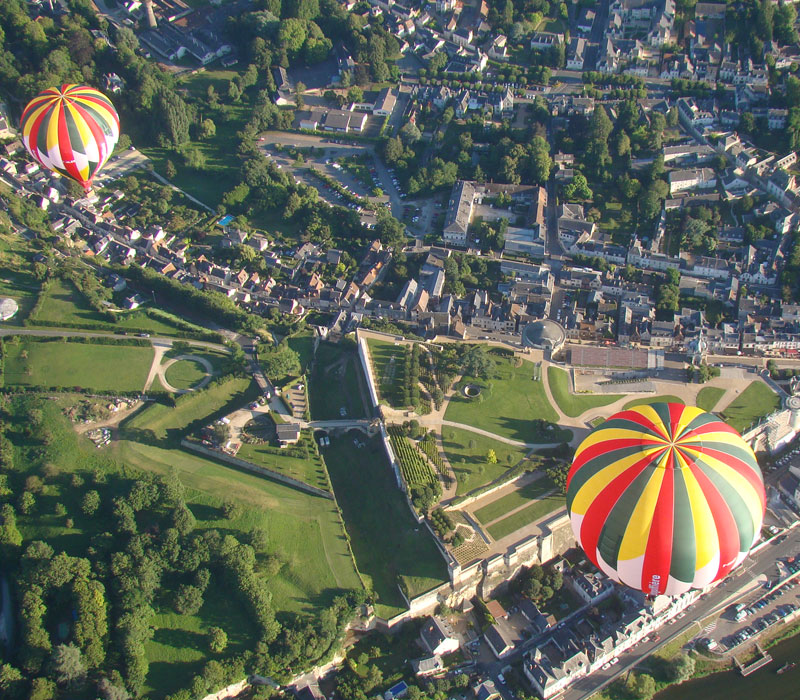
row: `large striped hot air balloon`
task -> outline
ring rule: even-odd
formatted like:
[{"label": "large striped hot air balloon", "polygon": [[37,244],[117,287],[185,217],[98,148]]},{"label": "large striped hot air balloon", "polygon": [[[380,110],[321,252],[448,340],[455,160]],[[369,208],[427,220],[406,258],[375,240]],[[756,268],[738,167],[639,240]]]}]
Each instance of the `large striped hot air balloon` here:
[{"label": "large striped hot air balloon", "polygon": [[759,537],[766,504],[763,478],[753,452],[736,431],[713,415],[678,403],[655,403],[621,411],[593,430],[577,449],[567,480],[567,507],[576,539],[594,564],[614,580],[651,595],[677,595],[690,589],[703,587],[723,577],[740,564]]},{"label": "large striped hot air balloon", "polygon": [[20,125],[23,143],[33,158],[43,166],[75,180],[88,192],[91,187],[93,178],[111,155],[119,136],[119,117],[113,105],[107,97],[94,88],[72,84],[66,84],[59,87],[49,88],[31,100],[23,111]]}]

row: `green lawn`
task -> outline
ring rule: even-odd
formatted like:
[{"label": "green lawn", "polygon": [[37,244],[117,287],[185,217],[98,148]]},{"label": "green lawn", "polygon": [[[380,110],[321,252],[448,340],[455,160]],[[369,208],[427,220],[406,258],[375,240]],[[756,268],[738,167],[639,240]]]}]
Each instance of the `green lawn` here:
[{"label": "green lawn", "polygon": [[[186,487],[191,490],[186,500],[204,527],[247,533],[254,527],[266,528],[270,539],[270,553],[279,557],[284,564],[279,574],[270,580],[270,591],[277,610],[316,612],[329,603],[340,589],[360,588],[360,583],[349,553],[339,517],[334,502],[178,449],[167,449],[123,440],[115,450],[116,456],[127,465],[164,474],[174,467]],[[219,509],[225,499],[233,499],[245,506],[240,515],[231,520],[226,520]]]},{"label": "green lawn", "polygon": [[635,407],[635,406],[646,405],[659,402],[676,403],[685,404],[685,401],[679,397],[672,395],[661,395],[657,396],[649,396],[632,400],[624,405],[623,410]]},{"label": "green lawn", "polygon": [[[334,490],[344,517],[359,571],[374,591],[377,599],[376,614],[387,618],[407,608],[397,586],[401,581],[412,597],[448,580],[445,562],[427,530],[414,520],[389,466],[379,439],[367,440],[364,448],[356,448],[350,433],[331,440],[331,445],[323,452]],[[358,440],[365,441],[364,435],[358,432]]]},{"label": "green lawn", "polygon": [[6,386],[21,385],[79,387],[97,390],[142,391],[154,356],[153,347],[119,346],[57,341],[41,342],[23,340],[18,343],[5,343],[4,382]]},{"label": "green lawn", "polygon": [[405,344],[391,342],[368,338],[367,343],[379,400],[384,401],[394,408],[401,407],[402,394],[399,383],[402,379],[404,370]]},{"label": "green lawn", "polygon": [[88,324],[107,323],[106,319],[91,307],[77,290],[71,282],[53,278],[46,292],[44,299],[32,321],[34,326],[37,321],[51,323]]},{"label": "green lawn", "polygon": [[529,524],[534,522],[565,506],[565,500],[563,494],[551,494],[495,523],[486,530],[495,541],[501,539]]},{"label": "green lawn", "polygon": [[706,411],[711,411],[715,406],[726,390],[722,388],[712,387],[704,387],[698,394],[696,402],[698,407]]},{"label": "green lawn", "polygon": [[547,477],[541,477],[475,511],[475,516],[481,524],[485,525],[494,521],[515,509],[536,500],[541,499],[543,495],[553,490],[553,484]]},{"label": "green lawn", "polygon": [[19,309],[16,315],[5,324],[9,325],[19,325],[27,318],[38,297],[41,285],[33,275],[32,252],[26,239],[17,235],[0,235],[0,296],[13,298],[17,302]]},{"label": "green lawn", "polygon": [[[313,451],[313,445],[309,449],[309,458],[286,455],[287,450],[267,445],[259,445],[243,443],[238,453],[237,457],[288,476],[324,490],[330,489],[322,461]],[[304,434],[307,441],[312,440],[307,430]]]},{"label": "green lawn", "polygon": [[310,331],[305,331],[297,335],[287,339],[288,346],[298,353],[302,373],[307,372],[313,358],[313,333]]},{"label": "green lawn", "polygon": [[758,419],[769,414],[780,407],[780,399],[763,381],[755,380],[734,399],[720,414],[722,418],[738,431],[742,432]]},{"label": "green lawn", "polygon": [[481,396],[467,399],[460,390],[449,400],[445,419],[480,428],[499,435],[524,442],[537,443],[558,442],[571,439],[571,430],[558,430],[547,432],[537,430],[532,421],[539,419],[555,423],[558,419],[558,415],[548,401],[541,381],[532,379],[535,369],[534,364],[523,360],[519,367],[515,367],[513,360],[502,357],[493,352],[496,367],[491,378],[484,381],[469,379],[470,383],[479,384],[482,388]]},{"label": "green lawn", "polygon": [[240,653],[249,648],[256,637],[257,631],[250,618],[237,600],[229,595],[225,582],[214,576],[205,594],[203,606],[196,615],[179,614],[173,610],[166,599],[156,609],[156,614],[151,621],[154,631],[153,638],[144,645],[150,665],[146,681],[147,688],[156,698],[171,690],[180,688],[182,682],[201,672],[206,662],[215,655],[208,651],[208,629],[213,626],[219,627],[226,631],[229,645],[221,656]]},{"label": "green lawn", "polygon": [[178,361],[169,366],[165,373],[165,377],[168,383],[177,389],[188,389],[195,386],[206,377],[206,368],[199,362],[187,359]]},{"label": "green lawn", "polygon": [[[444,451],[454,470],[457,481],[457,495],[465,494],[498,478],[525,457],[529,450],[504,443],[467,430],[443,425],[443,443]],[[490,464],[485,460],[490,449],[494,449],[498,460],[496,464]]]},{"label": "green lawn", "polygon": [[204,425],[218,414],[224,414],[241,406],[258,396],[257,386],[248,378],[232,378],[196,393],[180,399],[176,407],[170,407],[157,403],[146,408],[124,422],[121,427],[123,437],[145,443],[166,446],[178,446],[184,434]]},{"label": "green lawn", "polygon": [[604,406],[622,398],[622,395],[594,395],[572,394],[569,389],[569,376],[567,371],[555,366],[549,366],[547,375],[551,393],[562,412],[569,417],[576,417],[588,410]]}]

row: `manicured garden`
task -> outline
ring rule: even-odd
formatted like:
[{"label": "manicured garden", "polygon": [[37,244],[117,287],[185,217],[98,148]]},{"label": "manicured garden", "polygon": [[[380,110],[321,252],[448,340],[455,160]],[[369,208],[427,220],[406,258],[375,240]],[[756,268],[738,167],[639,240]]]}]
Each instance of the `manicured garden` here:
[{"label": "manicured garden", "polygon": [[[445,453],[456,475],[456,495],[462,495],[493,481],[501,476],[525,457],[529,450],[523,447],[516,447],[465,429],[443,426],[442,441]],[[497,461],[493,464],[486,461],[490,450],[494,450]]]},{"label": "manicured garden", "polygon": [[592,395],[571,393],[569,389],[569,376],[567,371],[555,366],[549,366],[547,374],[550,390],[554,399],[563,413],[570,417],[576,417],[591,409],[601,407],[620,399],[623,395],[608,394]]},{"label": "manicured garden", "polygon": [[330,488],[323,463],[320,457],[316,454],[313,443],[313,439],[309,431],[303,431],[299,445],[283,448],[268,444],[255,444],[244,442],[238,452],[236,457],[277,472],[324,490],[330,490]]},{"label": "manicured garden", "polygon": [[[398,487],[379,439],[367,439],[362,432],[352,431],[341,437],[331,439],[331,445],[324,450],[324,457],[337,499],[342,511],[359,571],[377,596],[376,613],[383,617],[391,617],[407,607],[397,586],[402,584],[410,598],[440,584],[448,578],[444,560],[426,528],[420,527],[412,516],[403,494]],[[354,441],[365,445],[361,448],[356,447]]]},{"label": "manicured garden", "polygon": [[565,503],[563,494],[554,493],[538,500],[526,507],[496,522],[487,528],[489,534],[494,540],[499,540],[563,507]]},{"label": "manicured garden", "polygon": [[367,344],[377,391],[380,400],[384,401],[394,408],[402,407],[402,391],[400,385],[402,380],[405,354],[405,344],[385,341],[372,338],[367,338]]},{"label": "manicured garden", "polygon": [[524,360],[519,362],[493,351],[489,354],[496,361],[491,378],[484,380],[464,378],[463,383],[480,385],[482,390],[478,397],[468,398],[460,391],[454,393],[448,404],[445,416],[446,420],[467,424],[515,440],[531,443],[545,443],[567,441],[572,437],[571,431],[555,427],[551,430],[543,429],[537,420],[555,423],[559,416],[549,403],[541,380],[532,379],[537,369],[533,364]]},{"label": "manicured garden", "polygon": [[552,491],[554,487],[551,481],[545,475],[534,480],[479,509],[473,513],[481,524],[486,525],[498,519],[514,510],[541,498],[547,493]]},{"label": "manicured garden", "polygon": [[5,342],[4,347],[4,384],[55,387],[76,387],[101,391],[117,390],[123,392],[142,391],[155,353],[151,346],[102,345],[90,343],[22,339],[17,342]]},{"label": "manicured garden", "polygon": [[696,403],[699,408],[706,411],[712,411],[726,391],[724,388],[710,387],[704,387],[697,395]]},{"label": "manicured garden", "polygon": [[720,414],[723,419],[737,431],[744,431],[757,420],[771,413],[780,407],[780,397],[762,381],[756,379],[734,399]]}]

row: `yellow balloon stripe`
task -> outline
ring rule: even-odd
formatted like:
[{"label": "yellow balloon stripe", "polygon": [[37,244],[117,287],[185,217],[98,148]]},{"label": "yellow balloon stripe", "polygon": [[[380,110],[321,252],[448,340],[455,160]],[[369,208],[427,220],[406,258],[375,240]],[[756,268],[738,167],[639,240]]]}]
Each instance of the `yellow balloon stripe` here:
[{"label": "yellow balloon stripe", "polygon": [[678,420],[674,426],[672,433],[673,437],[680,435],[693,420],[704,413],[700,408],[687,406],[683,410]]},{"label": "yellow balloon stripe", "polygon": [[654,446],[667,444],[666,442],[648,433],[632,428],[629,429],[625,428],[614,428],[600,429],[590,433],[580,445],[576,454],[576,457],[586,449],[599,443],[603,443],[612,440],[640,440],[644,443],[650,443]]},{"label": "yellow balloon stripe", "polygon": [[61,111],[63,107],[60,101],[57,104],[53,105],[52,111],[47,129],[46,138],[46,151],[49,153],[58,146],[59,138],[59,131],[58,127],[61,116]]},{"label": "yellow balloon stripe", "polygon": [[644,555],[647,545],[653,517],[666,471],[662,469],[654,469],[632,513],[619,548],[618,560],[630,560]]},{"label": "yellow balloon stripe", "polygon": [[633,465],[665,448],[658,447],[640,451],[622,458],[603,469],[588,479],[575,496],[571,505],[571,511],[580,514],[585,514],[591,504],[600,492],[604,490],[613,480],[626,471]]},{"label": "yellow balloon stripe", "polygon": [[689,466],[686,460],[679,450],[674,450],[678,462],[682,468],[681,475],[685,484],[690,504],[695,537],[696,562],[695,569],[700,569],[704,567],[713,559],[719,548],[719,543],[714,518],[703,491],[691,469],[685,468]]},{"label": "yellow balloon stripe", "polygon": [[737,470],[725,462],[714,457],[700,450],[696,450],[688,447],[682,447],[682,449],[692,452],[696,455],[695,459],[701,458],[705,465],[716,472],[740,494],[751,516],[755,529],[759,531],[759,525],[762,520],[761,501],[752,484]]}]

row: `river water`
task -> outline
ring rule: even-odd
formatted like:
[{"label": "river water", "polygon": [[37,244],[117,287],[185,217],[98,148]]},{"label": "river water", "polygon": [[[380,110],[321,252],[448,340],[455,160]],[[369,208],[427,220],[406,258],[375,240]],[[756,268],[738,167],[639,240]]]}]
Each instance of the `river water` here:
[{"label": "river water", "polygon": [[[718,673],[668,688],[655,696],[655,700],[800,700],[800,633],[772,647],[768,650],[774,659],[772,663],[745,678],[736,671]],[[798,666],[779,675],[775,671],[786,662],[796,662]]]}]

